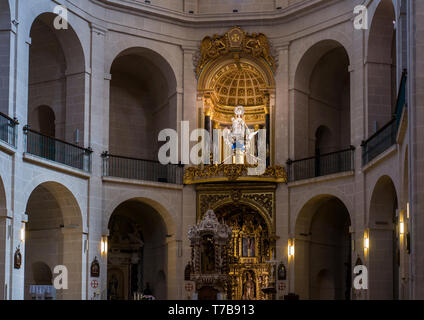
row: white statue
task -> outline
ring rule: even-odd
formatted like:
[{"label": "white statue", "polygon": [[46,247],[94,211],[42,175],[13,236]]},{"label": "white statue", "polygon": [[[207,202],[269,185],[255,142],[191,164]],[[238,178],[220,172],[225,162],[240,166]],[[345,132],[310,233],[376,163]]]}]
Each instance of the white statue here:
[{"label": "white statue", "polygon": [[244,108],[241,106],[237,106],[234,111],[235,115],[232,119],[232,128],[231,132],[227,127],[223,133],[224,140],[232,149],[233,153],[231,156],[235,155],[244,157],[249,151],[253,149],[253,138],[257,135],[258,131],[254,131],[249,129],[245,122],[243,118],[244,112]]}]

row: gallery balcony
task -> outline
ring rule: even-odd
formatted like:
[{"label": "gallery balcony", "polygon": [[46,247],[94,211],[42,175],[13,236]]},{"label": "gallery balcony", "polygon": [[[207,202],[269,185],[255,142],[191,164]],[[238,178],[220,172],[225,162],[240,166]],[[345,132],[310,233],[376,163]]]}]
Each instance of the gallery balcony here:
[{"label": "gallery balcony", "polygon": [[183,181],[184,167],[180,165],[175,165],[171,164],[167,165],[163,165],[157,161],[148,160],[112,155],[107,152],[102,153],[103,161],[103,177],[111,177],[136,180],[140,180],[154,182],[159,182],[180,185],[182,185]]},{"label": "gallery balcony", "polygon": [[91,172],[91,158],[92,150],[84,148],[50,136],[41,133],[31,129],[27,125],[24,128],[24,133],[26,137],[26,153],[48,160],[87,172]]},{"label": "gallery balcony", "polygon": [[406,102],[406,96],[407,74],[406,69],[402,75],[396,106],[395,112],[391,121],[389,122],[374,134],[361,144],[362,148],[362,165],[365,166],[374,159],[392,146],[396,144],[396,140],[398,133],[399,128],[401,125],[402,116],[405,110]]},{"label": "gallery balcony", "polygon": [[340,173],[354,171],[354,152],[355,148],[352,146],[348,149],[334,152],[298,160],[288,160],[287,162],[288,182],[291,182],[325,176]]},{"label": "gallery balcony", "polygon": [[14,147],[16,147],[17,134],[17,130],[16,129],[18,124],[19,124],[17,120],[11,118],[4,114],[0,112],[0,140]]}]

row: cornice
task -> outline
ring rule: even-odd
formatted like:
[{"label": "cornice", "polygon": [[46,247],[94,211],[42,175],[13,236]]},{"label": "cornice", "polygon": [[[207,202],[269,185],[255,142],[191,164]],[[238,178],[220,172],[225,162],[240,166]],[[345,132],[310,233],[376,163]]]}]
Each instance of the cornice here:
[{"label": "cornice", "polygon": [[211,27],[218,26],[223,27],[232,26],[236,24],[242,24],[246,25],[251,24],[271,25],[277,23],[284,23],[289,21],[290,19],[299,18],[299,14],[306,13],[320,6],[325,7],[341,0],[304,0],[281,9],[267,12],[253,13],[246,13],[204,14],[193,14],[171,10],[132,0],[88,0],[91,2],[107,9],[115,10],[119,10],[129,14],[137,15],[151,18],[153,17],[157,19],[187,27],[195,25],[207,25]]}]

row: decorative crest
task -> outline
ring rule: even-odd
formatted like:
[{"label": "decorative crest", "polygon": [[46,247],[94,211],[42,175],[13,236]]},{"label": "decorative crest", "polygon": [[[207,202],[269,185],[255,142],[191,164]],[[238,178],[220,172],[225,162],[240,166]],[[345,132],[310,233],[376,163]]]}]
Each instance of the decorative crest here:
[{"label": "decorative crest", "polygon": [[216,34],[211,37],[207,36],[202,40],[200,48],[200,56],[197,62],[196,71],[198,77],[202,71],[209,62],[223,56],[230,54],[232,54],[236,62],[239,62],[241,55],[249,55],[259,59],[263,59],[275,73],[276,67],[276,62],[271,53],[271,46],[266,35],[259,33],[248,34],[239,27],[234,27],[222,36]]}]

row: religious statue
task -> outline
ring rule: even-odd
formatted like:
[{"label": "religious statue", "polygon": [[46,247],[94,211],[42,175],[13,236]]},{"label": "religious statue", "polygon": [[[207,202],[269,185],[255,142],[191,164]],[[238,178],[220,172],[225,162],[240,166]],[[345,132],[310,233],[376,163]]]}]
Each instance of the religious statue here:
[{"label": "religious statue", "polygon": [[206,237],[203,242],[202,245],[202,252],[201,256],[202,270],[203,273],[210,273],[214,271],[215,269],[215,251],[213,241],[213,239],[209,237]]},{"label": "religious statue", "polygon": [[[252,142],[254,137],[260,132],[249,129],[243,118],[244,112],[244,106],[237,106],[234,111],[235,115],[232,119],[232,130],[227,129],[229,128],[224,129],[223,134],[224,140],[232,149],[234,153],[229,156],[242,156],[243,160],[238,160],[244,164],[244,155],[253,148]],[[225,163],[228,159],[224,159]]]},{"label": "religious statue", "polygon": [[246,275],[246,280],[243,285],[243,295],[242,300],[255,300],[256,297],[255,292],[255,284],[253,280],[251,279],[251,275],[249,271]]}]

